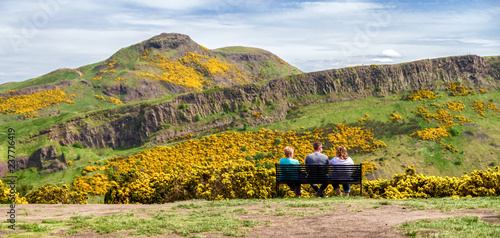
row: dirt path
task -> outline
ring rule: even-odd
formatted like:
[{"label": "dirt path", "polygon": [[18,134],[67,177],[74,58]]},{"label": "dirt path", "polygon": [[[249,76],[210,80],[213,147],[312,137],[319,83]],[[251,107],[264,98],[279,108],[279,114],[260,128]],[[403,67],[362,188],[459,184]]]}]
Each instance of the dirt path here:
[{"label": "dirt path", "polygon": [[[415,210],[405,206],[397,205],[363,206],[346,204],[335,204],[326,209],[319,207],[299,207],[287,208],[288,214],[276,216],[275,211],[281,205],[274,203],[262,204],[262,203],[230,207],[243,209],[249,213],[237,215],[242,219],[254,219],[262,222],[258,226],[251,228],[243,237],[285,237],[289,238],[298,237],[406,237],[393,227],[402,223],[426,219],[436,219],[455,216],[477,216],[486,222],[499,223],[500,219],[497,212],[487,209],[465,209],[447,212],[432,210]],[[134,213],[136,217],[148,217],[152,214],[162,209],[170,209],[174,206],[181,204],[192,204],[193,200],[181,203],[154,205],[105,205],[99,204],[77,205],[40,205],[34,204],[18,205],[18,219],[30,222],[40,222],[47,219],[64,220],[77,215],[83,216],[87,215],[102,216],[121,213]],[[72,234],[66,237],[126,237],[130,231],[120,231],[112,234],[102,235],[90,231]],[[50,234],[56,237],[64,237],[64,233],[68,227]],[[208,233],[200,235],[208,237],[227,237],[219,233]],[[15,231],[5,230],[0,230],[0,237]],[[2,204],[0,211],[5,214],[8,207]],[[193,211],[193,209],[177,209],[176,212],[186,212]],[[163,237],[184,237],[176,234],[168,234]],[[24,233],[19,227],[15,232]],[[207,203],[202,201],[193,201],[202,204]],[[291,213],[300,215],[290,215]]]}]

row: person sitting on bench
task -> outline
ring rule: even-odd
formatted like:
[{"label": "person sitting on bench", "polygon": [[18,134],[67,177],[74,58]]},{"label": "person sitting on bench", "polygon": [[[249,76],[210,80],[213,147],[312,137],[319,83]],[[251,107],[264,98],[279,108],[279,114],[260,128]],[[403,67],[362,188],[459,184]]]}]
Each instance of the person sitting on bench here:
[{"label": "person sitting on bench", "polygon": [[[321,142],[316,142],[313,144],[314,152],[306,156],[305,160],[305,164],[308,165],[328,165],[329,161],[328,156],[325,155],[321,153],[323,151],[323,147]],[[322,184],[320,188],[315,184],[310,184],[312,188],[317,192],[314,196],[315,197],[328,197],[323,193],[326,188],[327,188],[328,184]]]},{"label": "person sitting on bench", "polygon": [[[338,146],[336,149],[336,157],[332,158],[330,162],[328,163],[331,165],[354,165],[354,163],[352,159],[348,156],[347,149],[343,146]],[[339,174],[334,171],[332,175],[332,176],[339,177],[349,177],[352,175],[348,172],[346,171],[340,172],[345,174]],[[348,184],[342,184],[344,191],[344,196],[348,198],[350,191],[350,185]],[[332,184],[337,194],[337,195],[341,196],[341,192],[339,184]]]},{"label": "person sitting on bench", "polygon": [[[293,158],[294,152],[293,148],[289,147],[285,147],[284,149],[284,153],[286,158],[281,158],[279,162],[279,164],[284,164],[299,165],[300,164],[298,160],[294,159]],[[301,183],[296,183],[290,182],[286,184],[290,187],[290,191],[294,191],[296,197],[299,197],[301,194]],[[298,167],[297,165],[297,169],[293,168],[293,171],[286,171],[285,173],[290,176],[283,176],[282,180],[283,179],[287,179],[296,180],[298,179]]]}]

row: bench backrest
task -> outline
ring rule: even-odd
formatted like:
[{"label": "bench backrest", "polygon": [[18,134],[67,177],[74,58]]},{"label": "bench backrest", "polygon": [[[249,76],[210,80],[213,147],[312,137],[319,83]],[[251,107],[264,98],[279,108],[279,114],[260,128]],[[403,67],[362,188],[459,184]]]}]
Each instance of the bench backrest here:
[{"label": "bench backrest", "polygon": [[312,183],[348,183],[357,184],[361,183],[362,177],[362,164],[352,165],[307,165],[303,164],[299,165],[279,164],[276,163],[276,179],[277,183],[285,183],[292,182],[305,184]]}]

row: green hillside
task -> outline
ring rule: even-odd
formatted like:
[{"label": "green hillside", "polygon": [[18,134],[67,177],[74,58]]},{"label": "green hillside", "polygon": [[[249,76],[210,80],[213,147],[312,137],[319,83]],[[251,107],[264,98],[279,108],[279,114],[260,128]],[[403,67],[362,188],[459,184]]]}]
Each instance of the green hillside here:
[{"label": "green hillside", "polygon": [[[17,173],[20,183],[33,189],[46,184],[58,185],[69,184],[77,177],[81,175],[85,167],[94,165],[102,166],[106,159],[118,156],[128,156],[161,146],[171,147],[180,143],[185,143],[221,133],[234,132],[238,133],[257,132],[263,128],[285,132],[294,131],[298,133],[307,133],[319,129],[333,128],[338,122],[349,126],[372,130],[376,140],[383,141],[387,146],[368,153],[360,153],[350,150],[349,154],[356,163],[367,162],[373,163],[379,168],[372,174],[368,174],[368,178],[389,178],[396,173],[402,173],[407,166],[414,165],[419,172],[430,175],[445,176],[461,176],[464,171],[483,170],[500,164],[500,112],[486,108],[484,116],[480,116],[471,106],[475,101],[479,101],[499,106],[497,102],[500,97],[500,92],[496,91],[464,96],[450,96],[448,91],[435,91],[439,98],[416,101],[404,99],[409,93],[381,97],[372,97],[361,100],[315,104],[293,109],[288,118],[280,122],[252,127],[237,125],[226,131],[209,130],[193,135],[197,138],[160,144],[153,147],[145,145],[138,147],[126,149],[96,148],[82,148],[61,146],[54,142],[49,143],[56,146],[59,152],[64,152],[73,163],[67,170],[41,176],[35,171],[21,171]],[[461,101],[466,108],[461,112],[449,112],[455,116],[461,116],[473,121],[462,124],[458,123],[448,129],[454,136],[442,138],[443,143],[452,145],[458,152],[452,152],[440,144],[429,140],[421,141],[411,133],[428,128],[434,128],[439,124],[435,119],[427,123],[421,116],[416,114],[417,107],[421,106],[433,114],[439,110],[433,105],[444,105],[448,102]],[[274,156],[268,160],[276,162],[283,156],[279,145],[273,150]],[[325,145],[326,153],[331,156],[332,145],[320,138]],[[403,120],[393,121],[389,120],[393,112],[400,115]],[[96,202],[102,201],[103,196],[94,196]],[[46,141],[37,145],[33,143],[33,148],[45,145]],[[307,154],[309,151],[300,151],[300,154]],[[44,120],[40,118],[32,121]],[[86,175],[91,176],[97,172]]]},{"label": "green hillside", "polygon": [[[0,101],[6,101],[9,97],[29,95],[39,92],[61,88],[66,95],[75,95],[74,104],[64,104],[49,106],[36,111],[39,117],[43,117],[76,112],[84,113],[96,109],[104,109],[117,107],[121,105],[153,99],[166,100],[183,93],[243,83],[249,83],[273,78],[302,73],[302,72],[268,51],[253,48],[231,47],[218,49],[212,51],[198,44],[185,35],[177,34],[161,34],[143,42],[121,49],[106,60],[74,69],[60,69],[39,77],[20,82],[9,83],[0,85]],[[18,113],[10,114],[2,109],[0,113],[0,121],[25,119],[26,113]],[[236,52],[232,48],[241,49]],[[34,101],[28,97],[27,101]]]},{"label": "green hillside", "polygon": [[[163,34],[118,51],[106,60],[74,69],[61,69],[34,79],[0,86],[0,134],[6,136],[9,127],[16,130],[16,156],[27,169],[17,172],[21,195],[47,184],[59,186],[78,183],[95,175],[109,176],[109,180],[125,174],[145,171],[175,175],[199,167],[192,158],[201,159],[201,165],[216,170],[226,162],[249,161],[252,168],[269,169],[281,158],[283,146],[293,146],[300,162],[312,150],[310,144],[315,141],[323,141],[326,155],[332,156],[335,146],[346,145],[354,162],[378,167],[367,175],[368,179],[389,178],[413,164],[420,173],[441,176],[460,176],[464,171],[483,170],[500,164],[500,118],[498,82],[500,57],[459,56],[425,60],[393,65],[371,65],[308,73],[304,73],[272,53],[261,49],[237,46],[209,50],[182,34]],[[65,168],[57,172],[51,171],[51,162],[34,153],[48,147],[56,148],[58,156]],[[39,159],[42,166],[28,166],[29,159]],[[91,202],[103,202],[103,193],[91,197]],[[7,141],[3,141],[0,153],[7,154]],[[0,160],[5,164],[7,157]]]}]

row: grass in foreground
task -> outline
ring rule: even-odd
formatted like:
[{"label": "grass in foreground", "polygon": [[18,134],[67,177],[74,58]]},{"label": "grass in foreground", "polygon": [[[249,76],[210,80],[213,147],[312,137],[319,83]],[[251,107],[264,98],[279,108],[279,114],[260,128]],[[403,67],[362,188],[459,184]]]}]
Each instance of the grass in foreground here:
[{"label": "grass in foreground", "polygon": [[417,222],[409,223],[405,223],[397,227],[407,232],[403,234],[412,237],[468,237],[497,237],[500,233],[500,225],[496,225],[485,222],[479,220],[479,217],[475,216],[467,216],[463,217],[452,217],[443,219],[433,220],[425,219]]},{"label": "grass in foreground", "polygon": [[[238,199],[226,201],[215,201],[193,200],[166,204],[161,209],[153,208],[127,209],[121,213],[101,216],[87,215],[82,215],[68,211],[71,217],[64,219],[44,219],[40,222],[24,221],[20,220],[15,233],[4,234],[8,237],[47,237],[57,235],[63,236],[85,232],[94,232],[101,235],[107,234],[129,236],[153,236],[169,234],[174,234],[187,237],[204,237],[209,234],[240,237],[253,230],[268,226],[274,223],[280,223],[280,217],[304,217],[331,213],[342,207],[348,207],[351,212],[362,213],[371,209],[383,209],[389,206],[402,206],[418,210],[435,210],[450,211],[460,209],[475,209],[486,208],[500,211],[500,197],[466,198],[457,199],[451,198],[423,199],[391,200],[369,199],[361,197],[332,197],[323,199],[307,198],[291,198],[262,200],[254,199]],[[426,236],[449,237],[493,237],[500,232],[500,225],[482,222],[478,217],[451,217],[446,219],[432,220],[423,220],[415,222],[402,224],[396,227],[403,234],[414,237]],[[8,224],[4,222],[1,229],[8,230]],[[292,226],[296,223],[282,223],[287,226]],[[0,205],[3,208],[9,205]]]}]

